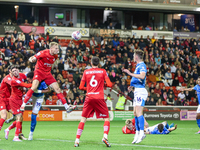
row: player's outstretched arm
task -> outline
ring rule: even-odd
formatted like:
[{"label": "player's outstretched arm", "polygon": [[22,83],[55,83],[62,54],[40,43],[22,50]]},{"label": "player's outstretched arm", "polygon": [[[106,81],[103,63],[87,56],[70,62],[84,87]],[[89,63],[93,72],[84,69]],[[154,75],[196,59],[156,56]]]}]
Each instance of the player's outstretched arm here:
[{"label": "player's outstretched arm", "polygon": [[180,91],[190,91],[194,90],[194,86],[193,88],[180,88]]},{"label": "player's outstretched arm", "polygon": [[112,83],[109,78],[107,78],[105,79],[106,83],[107,88],[108,87],[112,87]]},{"label": "player's outstretched arm", "polygon": [[176,123],[175,127],[173,127],[167,130],[171,131],[169,132],[176,130],[177,129],[177,125]]},{"label": "player's outstretched arm", "polygon": [[51,92],[51,90],[48,86],[48,88],[44,90],[35,90],[34,93],[47,93]]},{"label": "player's outstretched arm", "polygon": [[33,63],[36,62],[36,58],[37,57],[33,56],[29,58],[29,62]]},{"label": "player's outstretched arm", "polygon": [[85,86],[85,81],[81,81],[79,88],[81,90],[87,90],[87,88]]},{"label": "player's outstretched arm", "polygon": [[133,77],[140,79],[144,79],[146,75],[146,72],[141,72],[140,74],[136,74],[132,73],[127,69],[123,69],[122,71]]}]

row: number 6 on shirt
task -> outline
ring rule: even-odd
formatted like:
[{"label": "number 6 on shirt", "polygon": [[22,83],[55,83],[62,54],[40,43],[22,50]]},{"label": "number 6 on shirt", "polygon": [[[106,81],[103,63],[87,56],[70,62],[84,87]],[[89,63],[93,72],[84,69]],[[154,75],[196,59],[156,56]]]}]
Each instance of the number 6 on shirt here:
[{"label": "number 6 on shirt", "polygon": [[98,83],[97,80],[93,79],[95,78],[95,75],[93,75],[90,81],[90,85],[93,87],[96,87]]}]

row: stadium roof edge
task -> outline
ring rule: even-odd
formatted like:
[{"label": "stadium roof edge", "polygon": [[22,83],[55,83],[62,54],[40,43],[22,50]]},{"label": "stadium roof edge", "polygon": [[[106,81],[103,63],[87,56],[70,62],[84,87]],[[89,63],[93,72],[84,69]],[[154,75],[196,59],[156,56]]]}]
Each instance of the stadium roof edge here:
[{"label": "stadium roof edge", "polygon": [[0,2],[14,4],[21,4],[21,3],[25,4],[46,5],[44,4],[50,5],[54,4],[59,5],[67,5],[78,6],[101,7],[123,8],[127,8],[132,9],[130,8],[141,9],[151,9],[164,10],[168,10],[185,11],[200,11],[200,7],[196,6],[189,5],[171,4],[166,4],[148,3],[138,3],[127,1],[116,1],[98,0],[56,0],[56,2],[55,4],[55,0],[25,0],[27,1],[21,0],[0,0]]}]

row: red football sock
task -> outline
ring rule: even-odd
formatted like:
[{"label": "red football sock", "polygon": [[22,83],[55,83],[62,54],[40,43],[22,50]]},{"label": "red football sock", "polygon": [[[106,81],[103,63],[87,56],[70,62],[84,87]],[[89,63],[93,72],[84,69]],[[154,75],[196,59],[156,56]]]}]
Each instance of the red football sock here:
[{"label": "red football sock", "polygon": [[3,125],[5,121],[2,117],[0,120],[0,130],[1,130]]},{"label": "red football sock", "polygon": [[80,139],[80,137],[84,128],[84,124],[86,123],[80,122],[78,128],[76,138],[79,139]]},{"label": "red football sock", "polygon": [[25,98],[24,99],[24,103],[27,103],[32,96],[32,95],[34,92],[31,88],[26,94]]},{"label": "red football sock", "polygon": [[60,94],[57,94],[58,99],[60,99],[63,105],[66,103],[66,100],[63,94],[62,93],[58,93]]},{"label": "red football sock", "polygon": [[110,128],[110,121],[105,121],[104,124],[104,134],[107,134],[108,135]]},{"label": "red football sock", "polygon": [[21,124],[22,126],[21,122],[17,121],[16,123],[16,127],[15,136],[19,136],[19,134],[21,131]]},{"label": "red football sock", "polygon": [[22,132],[22,122],[20,122],[21,126],[21,129],[19,133],[20,135]]},{"label": "red football sock", "polygon": [[10,130],[16,127],[16,121],[15,121],[7,128]]}]

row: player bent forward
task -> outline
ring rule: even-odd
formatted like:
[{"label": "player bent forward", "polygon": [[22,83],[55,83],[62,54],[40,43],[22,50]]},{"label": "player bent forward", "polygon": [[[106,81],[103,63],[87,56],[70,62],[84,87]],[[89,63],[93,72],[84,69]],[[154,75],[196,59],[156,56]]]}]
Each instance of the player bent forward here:
[{"label": "player bent forward", "polygon": [[[79,140],[81,135],[84,128],[85,123],[87,119],[88,118],[93,117],[95,111],[97,119],[98,118],[104,118],[104,135],[102,140],[106,145],[107,147],[111,147],[108,141],[108,135],[110,127],[109,115],[108,110],[106,103],[104,99],[104,81],[106,81],[107,86],[111,88],[112,84],[107,74],[105,69],[98,68],[99,62],[99,58],[97,57],[92,57],[91,63],[92,67],[91,69],[88,69],[84,71],[82,79],[79,88],[82,90],[87,90],[86,97],[83,108],[82,117],[81,121],[79,124],[78,128],[75,142],[74,146],[77,147],[79,146]],[[84,87],[84,86],[86,82],[87,87]]]}]

